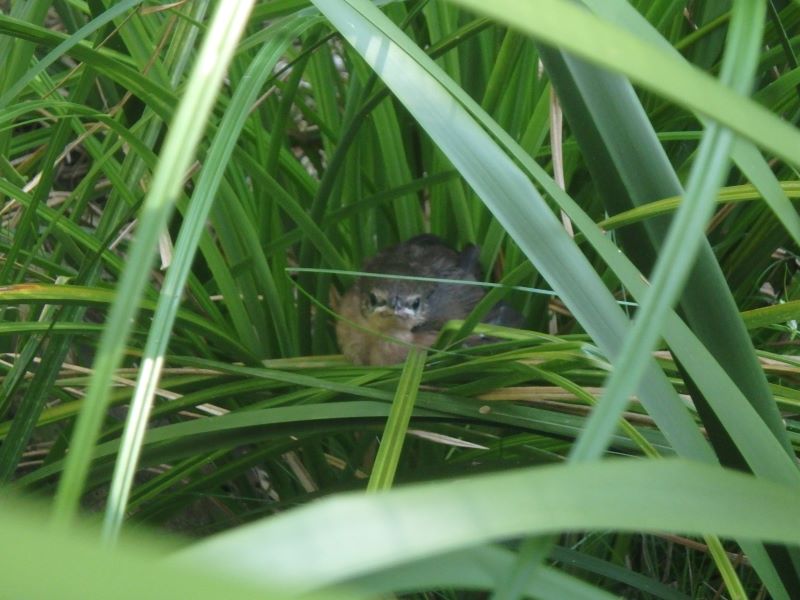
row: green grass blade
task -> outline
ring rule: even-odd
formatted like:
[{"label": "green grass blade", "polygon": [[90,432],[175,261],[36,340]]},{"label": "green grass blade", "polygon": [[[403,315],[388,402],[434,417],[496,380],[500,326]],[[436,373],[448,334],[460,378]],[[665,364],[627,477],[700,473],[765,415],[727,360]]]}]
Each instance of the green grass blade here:
[{"label": "green grass blade", "polygon": [[[447,155],[507,231],[543,275],[598,344],[610,356],[615,356],[627,325],[626,319],[603,283],[563,229],[528,178],[472,118],[452,96],[440,81],[449,82],[448,78],[371,4],[357,0],[346,2],[327,2],[318,6],[373,67]],[[643,386],[642,396],[651,398],[648,408],[676,448],[687,455],[710,457],[706,443],[698,436],[690,417],[653,362],[649,371],[647,386]]]},{"label": "green grass blade", "polygon": [[[629,531],[653,529],[691,533],[713,532],[723,536],[796,543],[800,538],[800,524],[796,518],[796,494],[794,489],[704,464],[667,459],[655,461],[619,460],[520,470],[437,483],[411,486],[374,495],[351,495],[334,498],[209,539],[179,554],[181,564],[202,564],[239,573],[244,580],[278,576],[299,591],[316,589],[408,561],[517,536],[573,530],[606,529]],[[315,548],[314,564],[306,560],[309,546]],[[752,507],[758,505],[760,519],[752,519]]]},{"label": "green grass blade", "polygon": [[[98,546],[96,532],[88,528],[77,531],[55,533],[42,526],[44,515],[5,499],[0,513],[0,527],[17,542],[0,545],[0,558],[5,566],[4,592],[8,597],[25,598],[58,598],[62,600],[84,600],[88,598],[115,598],[121,600],[139,600],[145,597],[155,600],[171,600],[177,597],[188,597],[198,600],[217,600],[226,596],[244,600],[297,598],[274,585],[254,585],[226,575],[212,575],[204,568],[170,566],[163,559],[176,545],[149,538],[136,537],[114,551]],[[317,597],[344,600],[353,596],[343,593],[330,593]],[[40,560],[30,560],[34,556],[50,565],[47,577],[42,577]]]},{"label": "green grass blade", "polygon": [[372,492],[391,488],[403,447],[403,443],[408,430],[408,426],[414,406],[419,385],[423,372],[427,354],[424,349],[410,348],[402,373],[398,382],[391,409],[367,487],[367,491]]},{"label": "green grass blade", "polygon": [[[123,520],[148,419],[183,290],[189,275],[198,243],[205,229],[205,224],[228,161],[248,115],[248,111],[263,84],[288,44],[307,26],[305,21],[290,21],[275,30],[275,37],[262,47],[245,76],[246,85],[240,86],[232,99],[207,158],[208,168],[203,170],[196,187],[196,200],[190,207],[176,245],[172,264],[163,285],[143,357],[143,366],[136,385],[120,447],[120,452],[111,485],[103,529],[106,540],[116,540]],[[273,310],[273,317],[285,327],[285,318],[279,310]],[[285,344],[289,336],[287,331],[282,338]]]},{"label": "green grass blade", "polygon": [[[389,593],[423,591],[431,589],[492,589],[499,574],[509,567],[513,558],[513,552],[498,546],[487,546],[479,548],[456,552],[403,564],[385,570],[348,581],[346,585],[372,596]],[[564,574],[556,568],[543,565],[531,579],[525,591],[529,596],[549,600],[610,600],[619,596],[604,591],[574,576]],[[655,596],[671,600],[688,600],[685,596],[673,592],[672,596]]]},{"label": "green grass blade", "polygon": [[169,133],[148,195],[143,206],[136,242],[132,246],[118,292],[102,337],[94,365],[95,373],[82,410],[77,422],[63,477],[59,485],[54,511],[54,521],[65,526],[73,520],[89,466],[91,455],[107,405],[108,391],[114,371],[118,365],[144,288],[158,238],[166,223],[182,184],[182,175],[188,168],[203,130],[195,124],[203,121],[210,112],[235,45],[247,19],[251,2],[241,2],[232,10],[221,5],[214,17],[185,94]]},{"label": "green grass blade", "polygon": [[624,74],[633,81],[673,102],[714,120],[795,165],[800,164],[796,149],[800,144],[800,132],[754,102],[736,93],[699,70],[688,66],[663,50],[565,0],[542,0],[534,4],[518,3],[511,0],[499,0],[490,4],[475,0],[452,0],[453,2],[512,26],[522,28],[542,42],[559,47],[595,64]]},{"label": "green grass blade", "polygon": [[82,27],[57,46],[30,69],[21,77],[16,79],[15,83],[0,96],[0,110],[4,109],[19,93],[27,85],[52,64],[61,58],[68,50],[130,9],[142,3],[143,0],[123,0],[116,3],[97,17]]},{"label": "green grass blade", "polygon": [[[728,169],[729,151],[733,141],[732,133],[713,123],[705,133],[690,175],[684,202],[679,209],[655,266],[651,283],[634,321],[633,329],[627,337],[608,382],[604,397],[590,418],[586,429],[573,449],[571,456],[574,460],[589,460],[598,458],[606,448],[606,441],[613,431],[630,394],[636,389],[647,362],[647,351],[655,347],[672,304],[679,296],[705,235],[705,226],[712,212],[717,194]],[[764,4],[744,0],[734,4],[734,12],[721,76],[722,82],[741,92],[748,90],[751,84],[764,21]]]}]

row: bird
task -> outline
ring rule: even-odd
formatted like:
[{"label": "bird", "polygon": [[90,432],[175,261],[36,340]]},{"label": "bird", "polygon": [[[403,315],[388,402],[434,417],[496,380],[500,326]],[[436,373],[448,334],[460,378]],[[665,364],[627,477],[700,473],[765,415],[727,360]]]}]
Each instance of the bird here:
[{"label": "bird", "polygon": [[[336,335],[341,351],[350,362],[359,365],[389,365],[402,362],[408,353],[409,344],[422,347],[431,347],[446,321],[466,318],[485,294],[481,286],[405,279],[413,277],[475,281],[480,280],[479,250],[474,244],[467,245],[459,253],[436,235],[422,234],[383,250],[364,264],[363,271],[381,276],[361,276],[342,297],[338,306],[339,319],[336,324]],[[483,321],[510,326],[520,326],[523,318],[508,304],[499,302]]]}]

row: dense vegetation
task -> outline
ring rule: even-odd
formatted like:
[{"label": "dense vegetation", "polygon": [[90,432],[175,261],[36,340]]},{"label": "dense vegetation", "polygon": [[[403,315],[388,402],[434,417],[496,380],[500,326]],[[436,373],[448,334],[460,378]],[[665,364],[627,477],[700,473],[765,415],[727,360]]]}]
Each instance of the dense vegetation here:
[{"label": "dense vegetation", "polygon": [[[14,598],[294,597],[310,591],[323,597],[516,598],[800,598],[798,320],[800,218],[791,202],[800,195],[799,3],[786,0],[452,0],[373,3],[363,0],[186,1],[23,0],[0,3],[0,283],[0,458],[3,589]],[[489,293],[468,319],[448,325],[432,350],[412,350],[404,365],[355,367],[338,355],[333,327],[337,300],[370,255],[421,232],[434,232],[457,248],[477,242]],[[524,330],[478,324],[492,303],[503,298],[525,316]],[[474,329],[491,335],[492,344],[459,344]]]}]

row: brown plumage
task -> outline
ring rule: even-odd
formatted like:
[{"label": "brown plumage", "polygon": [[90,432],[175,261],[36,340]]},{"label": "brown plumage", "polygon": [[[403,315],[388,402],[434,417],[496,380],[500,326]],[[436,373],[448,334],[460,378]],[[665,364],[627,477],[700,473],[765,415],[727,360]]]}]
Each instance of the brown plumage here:
[{"label": "brown plumage", "polygon": [[[341,299],[338,310],[343,319],[337,320],[336,333],[340,348],[344,355],[355,364],[376,365],[394,364],[402,361],[408,353],[408,345],[394,343],[392,339],[410,344],[427,347],[433,344],[441,328],[448,320],[466,318],[485,294],[480,286],[406,280],[389,277],[360,277]],[[476,246],[468,246],[458,253],[434,235],[424,234],[384,250],[366,263],[362,271],[381,274],[472,281],[477,281],[480,272],[477,259],[478,252]],[[501,324],[518,325],[517,312],[504,304],[501,311],[492,310],[498,315],[513,316],[514,323],[503,317]],[[486,321],[501,323],[490,314]]]}]

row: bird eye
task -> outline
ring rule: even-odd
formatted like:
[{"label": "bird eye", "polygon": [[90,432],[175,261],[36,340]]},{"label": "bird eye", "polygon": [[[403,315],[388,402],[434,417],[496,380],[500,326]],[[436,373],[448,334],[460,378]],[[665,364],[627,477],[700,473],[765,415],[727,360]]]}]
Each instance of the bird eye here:
[{"label": "bird eye", "polygon": [[421,301],[419,297],[416,297],[410,304],[410,306],[413,311],[417,311],[419,309]]}]

